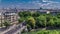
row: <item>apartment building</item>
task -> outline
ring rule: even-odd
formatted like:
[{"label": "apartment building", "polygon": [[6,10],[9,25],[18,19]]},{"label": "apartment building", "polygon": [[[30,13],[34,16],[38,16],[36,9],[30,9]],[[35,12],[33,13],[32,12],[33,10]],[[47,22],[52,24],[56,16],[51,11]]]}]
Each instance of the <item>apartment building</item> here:
[{"label": "apartment building", "polygon": [[4,15],[4,20],[5,20],[11,23],[17,23],[18,21],[18,14],[14,12],[5,12]]},{"label": "apartment building", "polygon": [[[0,10],[0,26],[2,22],[3,24],[6,20],[7,21],[11,23],[18,23],[18,14],[16,9],[8,9],[10,10],[3,9],[5,10]],[[3,13],[3,11],[4,11],[4,12]]]},{"label": "apartment building", "polygon": [[0,14],[0,24],[1,26],[4,22],[4,16],[1,12]]}]

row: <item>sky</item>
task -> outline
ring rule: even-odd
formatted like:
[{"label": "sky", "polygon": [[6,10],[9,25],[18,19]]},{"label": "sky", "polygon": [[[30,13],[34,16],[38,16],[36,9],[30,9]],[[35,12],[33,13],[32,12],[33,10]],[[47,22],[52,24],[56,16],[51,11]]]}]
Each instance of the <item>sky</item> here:
[{"label": "sky", "polygon": [[59,8],[60,10],[60,0],[0,0],[0,8],[13,8],[17,7],[15,8],[26,9],[37,9],[41,7],[44,8],[55,8],[55,9]]}]

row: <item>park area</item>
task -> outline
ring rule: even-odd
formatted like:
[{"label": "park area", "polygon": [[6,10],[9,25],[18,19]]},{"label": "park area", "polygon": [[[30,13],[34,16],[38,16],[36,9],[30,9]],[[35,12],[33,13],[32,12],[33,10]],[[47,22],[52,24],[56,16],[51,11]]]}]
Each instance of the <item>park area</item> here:
[{"label": "park area", "polygon": [[[20,17],[19,21],[18,19],[19,23],[20,23],[24,21],[25,21],[27,27],[27,31],[22,33],[25,34],[60,34],[60,13],[55,12],[51,13],[48,13],[44,12],[46,13],[36,12],[25,11],[23,12],[19,12],[19,14],[18,14]],[[41,28],[42,28],[42,30],[36,31],[35,30],[40,28]],[[58,29],[59,29],[59,30],[58,31]],[[33,30],[35,31],[32,31]]]}]

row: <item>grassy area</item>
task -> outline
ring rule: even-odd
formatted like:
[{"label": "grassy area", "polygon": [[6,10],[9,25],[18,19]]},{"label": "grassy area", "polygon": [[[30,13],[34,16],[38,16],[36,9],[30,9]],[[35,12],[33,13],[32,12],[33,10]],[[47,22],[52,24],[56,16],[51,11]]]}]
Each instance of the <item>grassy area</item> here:
[{"label": "grassy area", "polygon": [[60,30],[41,30],[39,31],[29,32],[21,33],[24,34],[60,34]]}]

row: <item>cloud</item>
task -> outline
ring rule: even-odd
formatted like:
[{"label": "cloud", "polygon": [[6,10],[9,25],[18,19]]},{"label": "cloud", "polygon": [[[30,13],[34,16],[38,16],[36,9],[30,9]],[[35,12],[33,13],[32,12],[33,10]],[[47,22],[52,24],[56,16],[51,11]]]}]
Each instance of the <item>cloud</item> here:
[{"label": "cloud", "polygon": [[[15,2],[18,4],[14,5],[14,4],[9,7],[13,7],[24,8],[37,8],[41,7],[46,8],[56,8],[54,7],[59,8],[60,8],[60,2],[57,2],[49,0],[34,0],[30,1],[27,1],[29,2],[24,1],[21,3],[22,2],[17,3],[18,1]],[[1,0],[0,1],[1,3]],[[13,3],[13,2],[12,1],[12,3]]]},{"label": "cloud", "polygon": [[42,0],[42,2],[47,2],[47,0]]},{"label": "cloud", "polygon": [[[59,8],[60,7],[60,2],[51,1],[51,0],[42,0],[42,2],[45,2],[46,4],[42,4],[42,7],[45,7],[45,8]],[[47,3],[46,3],[47,2]]]},{"label": "cloud", "polygon": [[[34,7],[38,8],[40,7],[47,8],[60,8],[60,2],[57,2],[49,0],[42,0],[42,2],[38,0],[34,1],[30,1],[25,4],[24,5],[25,8],[36,8]],[[19,6],[23,6],[23,4],[19,4],[21,5],[17,5]]]},{"label": "cloud", "polygon": [[60,2],[57,2],[49,0],[42,0],[42,2],[36,1],[33,2],[34,4],[40,7],[47,8],[60,8]]}]

